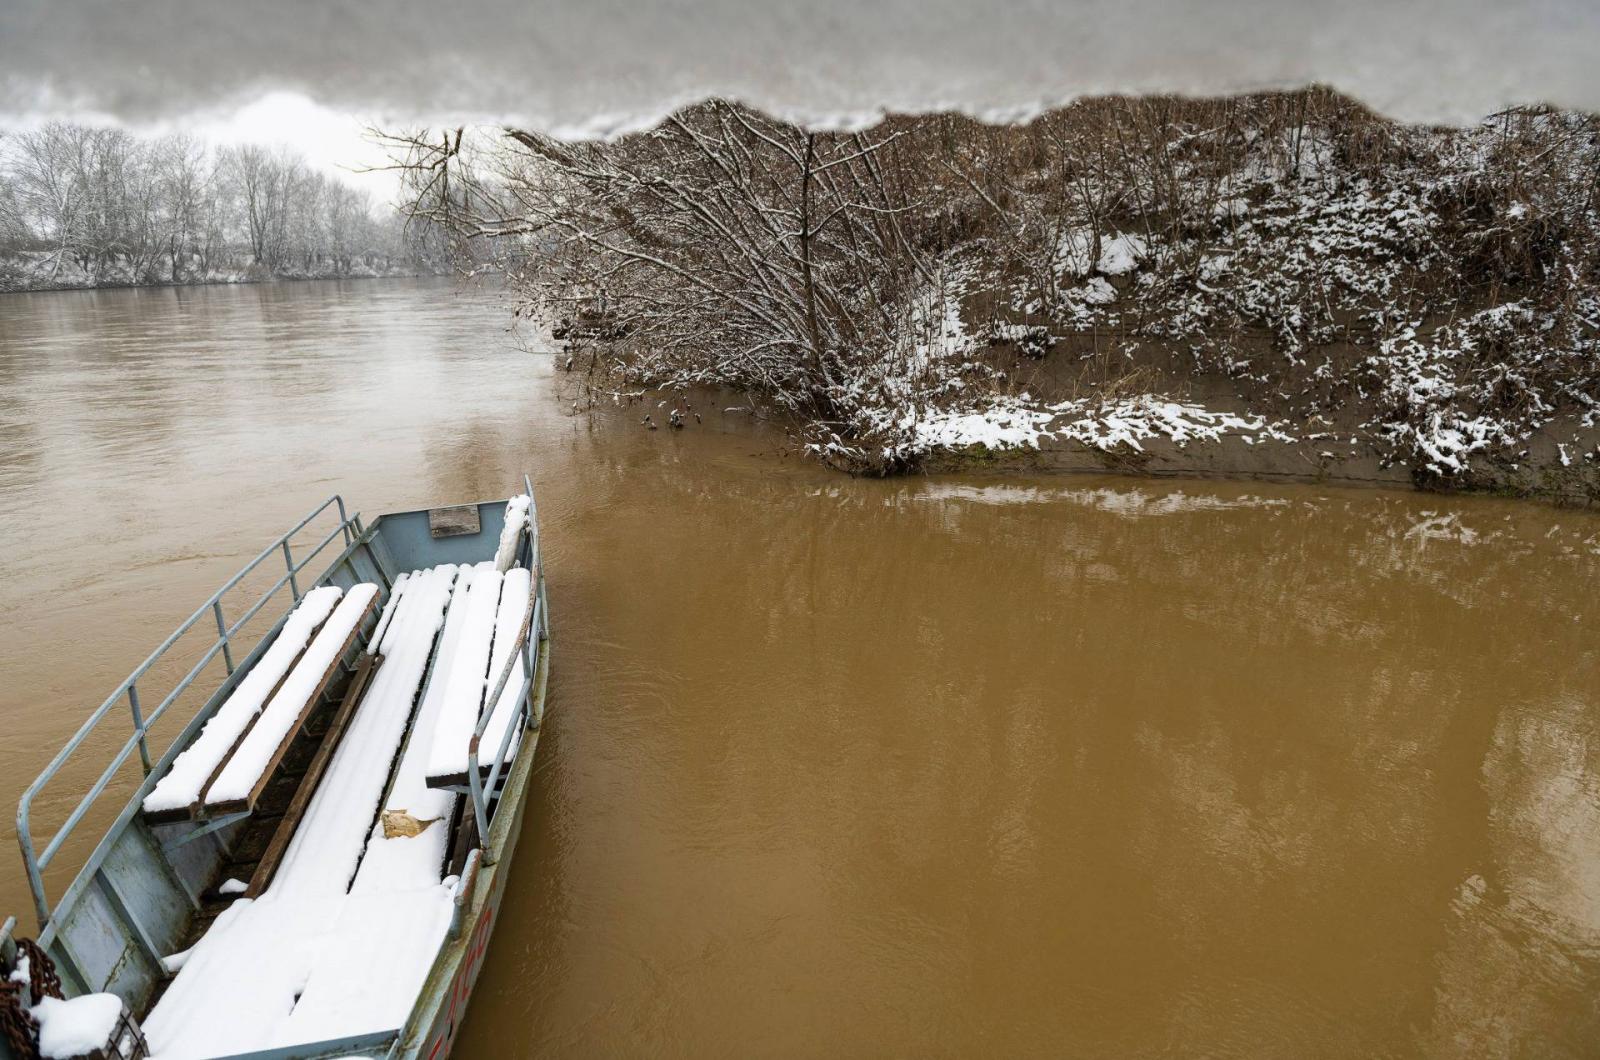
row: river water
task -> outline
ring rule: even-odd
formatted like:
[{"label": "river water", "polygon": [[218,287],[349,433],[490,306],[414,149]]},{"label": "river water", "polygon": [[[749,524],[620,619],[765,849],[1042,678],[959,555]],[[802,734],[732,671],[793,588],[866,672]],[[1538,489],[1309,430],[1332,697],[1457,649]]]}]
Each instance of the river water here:
[{"label": "river water", "polygon": [[[850,480],[781,453],[780,438],[717,406],[687,431],[646,430],[640,409],[575,416],[549,356],[522,352],[492,298],[437,281],[382,281],[0,296],[0,802],[7,807],[91,707],[217,584],[301,513],[335,490],[369,513],[508,494],[524,468],[538,489],[556,639],[549,715],[515,872],[458,1054],[472,1058],[553,1055],[1593,1055],[1600,1023],[1600,517],[1513,502],[1236,484],[1088,478]],[[0,906],[30,918],[6,811]]]}]

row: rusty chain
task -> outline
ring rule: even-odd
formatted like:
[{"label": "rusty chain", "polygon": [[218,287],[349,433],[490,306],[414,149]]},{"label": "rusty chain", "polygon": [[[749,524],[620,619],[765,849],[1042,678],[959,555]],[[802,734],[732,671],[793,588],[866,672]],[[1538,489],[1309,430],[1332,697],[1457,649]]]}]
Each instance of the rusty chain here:
[{"label": "rusty chain", "polygon": [[24,995],[29,985],[7,978],[0,978],[0,1033],[12,1052],[23,1060],[33,1060],[38,1057],[37,1046],[38,1024],[29,1011],[28,999]]},{"label": "rusty chain", "polygon": [[25,983],[7,976],[0,979],[0,1031],[12,1051],[23,1060],[35,1060],[38,1056],[38,1022],[29,1009],[43,997],[62,998],[61,980],[52,960],[33,939],[17,939],[16,943],[19,957],[27,961],[29,981]]},{"label": "rusty chain", "polygon": [[34,939],[21,938],[16,941],[18,951],[27,958],[29,963],[30,983],[35,1004],[42,998],[47,997],[63,999],[61,980],[53,961]]}]

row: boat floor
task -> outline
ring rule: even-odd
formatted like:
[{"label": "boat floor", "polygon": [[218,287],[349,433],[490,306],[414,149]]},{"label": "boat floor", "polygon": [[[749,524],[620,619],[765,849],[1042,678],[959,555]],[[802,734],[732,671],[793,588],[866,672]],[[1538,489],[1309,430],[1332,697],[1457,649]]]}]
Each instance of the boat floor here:
[{"label": "boat floor", "polygon": [[[343,674],[320,702],[287,752],[252,814],[227,839],[230,857],[206,893],[206,907],[188,931],[189,954],[146,1011],[144,1026],[155,1056],[185,1057],[273,1049],[401,1027],[452,922],[465,827],[461,796],[427,786],[426,765],[455,664],[451,632],[461,626],[470,589],[481,583],[498,592],[499,576],[488,563],[471,568],[446,565],[408,574],[409,585],[391,596],[393,624],[374,635],[372,650],[383,655],[368,681],[353,688],[354,674]],[[249,883],[248,895],[221,892],[229,878]],[[465,655],[468,674],[479,673],[478,658]]]},{"label": "boat floor", "polygon": [[[286,818],[289,808],[308,781],[308,771],[329,730],[352,675],[345,674],[329,688],[329,694],[318,701],[284,755],[280,767],[268,783],[254,813],[238,825],[225,848],[225,861],[209,887],[200,895],[199,906],[179,949],[189,950],[210,930],[216,919],[238,899],[238,893],[223,893],[220,889],[228,880],[251,881]],[[145,1010],[153,1009],[173,981],[169,978],[157,988]]]}]

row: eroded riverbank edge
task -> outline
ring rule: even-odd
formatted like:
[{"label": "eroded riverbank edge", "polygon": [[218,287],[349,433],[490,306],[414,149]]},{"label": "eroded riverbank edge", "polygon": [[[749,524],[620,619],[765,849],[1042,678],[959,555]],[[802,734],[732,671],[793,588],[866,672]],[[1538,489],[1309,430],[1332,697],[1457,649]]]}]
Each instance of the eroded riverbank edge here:
[{"label": "eroded riverbank edge", "polygon": [[[1465,472],[1448,476],[1433,475],[1385,458],[1360,439],[1337,441],[1327,435],[1286,442],[1229,433],[1213,440],[1177,441],[1165,436],[1141,438],[1137,450],[1123,443],[1106,449],[1071,439],[1041,437],[1037,445],[994,447],[979,445],[937,449],[888,477],[983,477],[1008,474],[1117,475],[1131,479],[1181,479],[1302,484],[1519,499],[1561,507],[1600,508],[1600,465],[1589,456],[1600,451],[1600,427],[1584,428],[1576,420],[1560,418],[1528,437],[1526,459],[1516,463],[1476,457]],[[691,391],[648,389],[611,397],[574,414],[601,414],[609,429],[630,430],[721,429],[747,433],[775,454],[809,460],[801,422],[788,413],[728,389],[704,388]],[[858,476],[861,472],[825,459],[818,461],[842,475]],[[574,402],[574,393],[558,386],[562,403]],[[1311,436],[1311,425],[1289,425]]]},{"label": "eroded riverbank edge", "polygon": [[1299,446],[1250,444],[1235,436],[1212,442],[1178,444],[1165,439],[1151,439],[1139,450],[1103,450],[1074,442],[1044,444],[1037,448],[993,449],[976,446],[930,454],[919,469],[928,474],[1003,473],[1117,474],[1133,478],[1182,478],[1295,483],[1408,490],[1444,494],[1501,496],[1569,507],[1600,507],[1600,469],[1590,463],[1562,465],[1558,461],[1505,464],[1482,462],[1463,475],[1449,478],[1426,476],[1371,454],[1342,454]]}]

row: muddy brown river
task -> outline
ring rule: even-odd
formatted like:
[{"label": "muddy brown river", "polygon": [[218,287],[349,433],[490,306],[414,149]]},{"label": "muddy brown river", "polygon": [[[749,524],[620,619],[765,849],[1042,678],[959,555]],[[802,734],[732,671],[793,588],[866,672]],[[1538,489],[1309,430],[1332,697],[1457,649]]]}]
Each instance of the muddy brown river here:
[{"label": "muddy brown river", "polygon": [[366,513],[506,495],[526,468],[538,489],[555,635],[549,718],[505,905],[457,1056],[863,1056],[867,1055],[1582,1056],[1600,1051],[1600,517],[1508,501],[1206,482],[1077,477],[852,481],[780,452],[781,438],[718,406],[684,432],[644,429],[641,408],[578,416],[553,383],[553,358],[517,350],[492,299],[434,280],[0,296],[0,803],[5,806],[0,905],[33,927],[10,822],[17,796],[86,713],[216,585],[303,512],[336,490]]}]

